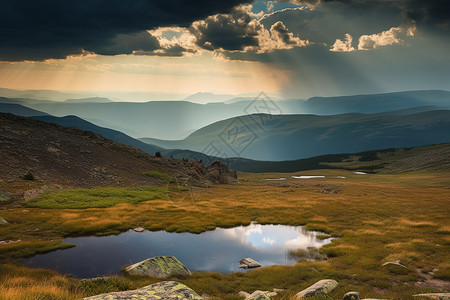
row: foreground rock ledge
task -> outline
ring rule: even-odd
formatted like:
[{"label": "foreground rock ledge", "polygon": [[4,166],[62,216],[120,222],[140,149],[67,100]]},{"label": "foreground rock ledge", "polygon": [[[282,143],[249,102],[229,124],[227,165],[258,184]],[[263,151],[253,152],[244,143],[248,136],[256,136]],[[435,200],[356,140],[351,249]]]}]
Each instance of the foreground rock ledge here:
[{"label": "foreground rock ledge", "polygon": [[294,299],[302,299],[310,297],[321,296],[325,296],[329,294],[333,289],[337,287],[338,283],[334,280],[330,279],[325,279],[317,282],[311,286],[295,295]]},{"label": "foreground rock ledge", "polygon": [[121,292],[107,293],[90,297],[84,298],[82,300],[125,300],[129,299],[150,300],[161,300],[184,299],[200,300],[204,299],[194,291],[185,285],[178,282],[172,281],[165,281],[149,285],[139,289]]},{"label": "foreground rock ledge", "polygon": [[190,270],[186,267],[176,258],[172,256],[160,256],[156,257],[153,257],[129,266],[125,268],[125,272],[129,274],[136,275],[141,275],[154,277],[159,278],[167,278],[173,276],[187,276],[191,275]]}]

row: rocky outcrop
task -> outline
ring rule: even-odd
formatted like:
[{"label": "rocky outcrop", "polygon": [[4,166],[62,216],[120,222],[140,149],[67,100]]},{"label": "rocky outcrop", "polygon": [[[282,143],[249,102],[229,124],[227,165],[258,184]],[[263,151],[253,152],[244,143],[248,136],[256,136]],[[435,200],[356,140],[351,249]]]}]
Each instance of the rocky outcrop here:
[{"label": "rocky outcrop", "polygon": [[157,283],[138,289],[129,291],[108,293],[103,294],[91,297],[83,298],[83,300],[124,300],[129,299],[152,300],[170,300],[181,299],[202,300],[203,298],[199,296],[196,292],[185,285],[174,281],[165,281]]},{"label": "rocky outcrop", "polygon": [[210,164],[210,165],[206,167],[206,178],[212,182],[219,183],[226,183],[237,180],[237,175],[236,171],[229,169],[226,165],[219,161],[215,161]]},{"label": "rocky outcrop", "polygon": [[3,225],[8,223],[6,220],[1,217],[0,218],[0,225]]},{"label": "rocky outcrop", "polygon": [[344,295],[343,300],[360,300],[360,293],[355,291],[351,291],[353,292],[349,292]]},{"label": "rocky outcrop", "polygon": [[7,202],[11,201],[12,197],[11,199],[11,194],[10,194],[6,191],[2,189],[0,189],[0,203],[3,202]]},{"label": "rocky outcrop", "polygon": [[327,296],[333,289],[337,287],[338,283],[334,280],[330,279],[325,279],[317,282],[311,286],[295,295],[294,299],[302,299],[310,297],[321,296]]},{"label": "rocky outcrop", "polygon": [[253,259],[251,258],[244,258],[239,261],[240,265],[239,268],[249,269],[247,268],[254,268],[261,267],[261,264],[260,264]]},{"label": "rocky outcrop", "polygon": [[412,296],[421,299],[425,299],[442,300],[450,300],[450,293],[427,293],[423,294],[417,294]]},{"label": "rocky outcrop", "polygon": [[129,274],[149,276],[159,278],[166,278],[174,276],[187,276],[192,275],[188,268],[183,265],[178,259],[172,256],[159,256],[157,257],[153,257],[129,266],[125,268],[125,272]]}]

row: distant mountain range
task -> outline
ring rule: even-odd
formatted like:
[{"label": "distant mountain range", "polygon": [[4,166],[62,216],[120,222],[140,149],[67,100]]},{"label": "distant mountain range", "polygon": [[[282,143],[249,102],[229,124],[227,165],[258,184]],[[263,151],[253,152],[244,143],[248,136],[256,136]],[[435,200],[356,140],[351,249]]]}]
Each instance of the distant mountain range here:
[{"label": "distant mountain range", "polygon": [[[220,160],[231,168],[239,171],[262,172],[290,172],[326,168],[341,168],[353,170],[361,170],[369,172],[401,172],[419,170],[445,170],[449,168],[450,144],[416,148],[412,151],[395,150],[391,148],[387,150],[373,150],[352,154],[341,153],[324,155],[294,160],[280,161],[274,161],[254,160],[236,157],[232,158],[218,157],[212,157],[199,152],[187,150],[165,149],[154,145],[150,145],[114,130],[97,126],[75,116],[56,117],[15,104],[0,104],[0,112],[13,112],[18,115],[30,116],[34,119],[67,127],[74,127],[93,132],[118,143],[136,147],[145,152],[152,154],[160,152],[166,157],[202,161],[207,164],[215,160]],[[379,117],[389,117],[391,120],[385,119],[379,119],[382,123],[395,128],[394,132],[408,129],[401,129],[400,125],[405,125],[404,121],[392,122],[392,116],[399,115],[407,119],[415,119],[416,123],[408,126],[418,130],[428,127],[424,130],[435,130],[438,135],[442,130],[435,129],[444,125],[442,121],[446,118],[448,111],[433,111],[422,114],[402,115],[407,112],[415,112],[416,108],[403,111],[392,111],[391,116],[387,113],[372,115],[364,115],[354,114],[335,116],[321,116],[323,123],[327,118],[330,123],[333,117],[338,117],[342,120],[351,117],[360,117],[372,118],[372,122]],[[205,133],[198,132],[194,137],[200,137]],[[316,118],[319,116],[297,116],[302,117]],[[295,116],[277,116],[282,118]],[[212,144],[215,148],[221,144]],[[333,144],[329,150],[334,151]],[[361,130],[368,130],[362,126]],[[307,122],[313,127],[313,123]],[[446,137],[445,133],[440,137]]]},{"label": "distant mountain range", "polygon": [[239,157],[267,161],[290,160],[334,153],[348,153],[365,151],[375,149],[409,147],[450,142],[450,110],[437,110],[405,115],[371,114],[346,114],[326,116],[308,115],[246,115],[217,122],[198,130],[185,139],[177,141],[171,141],[146,138],[140,140],[147,143],[170,149],[186,149],[216,156],[233,157]]},{"label": "distant mountain range", "polygon": [[[40,100],[0,98],[0,102],[6,102],[20,104],[56,116],[75,115],[97,125],[121,131],[133,137],[147,137],[172,140],[185,138],[194,131],[218,121],[243,115],[255,113],[288,114],[306,114],[327,115],[358,112],[368,114],[386,112],[395,110],[399,112],[413,108],[422,111],[441,109],[450,109],[450,91],[413,91],[384,94],[349,96],[341,97],[313,98],[306,100],[283,100],[273,101],[264,97],[255,101],[250,98],[237,98],[226,100],[226,103],[216,103],[200,104],[183,101],[156,101],[143,103],[121,102],[94,103],[84,101],[81,103],[44,101]],[[193,95],[208,98],[209,94]],[[217,95],[225,98],[230,95]]]}]

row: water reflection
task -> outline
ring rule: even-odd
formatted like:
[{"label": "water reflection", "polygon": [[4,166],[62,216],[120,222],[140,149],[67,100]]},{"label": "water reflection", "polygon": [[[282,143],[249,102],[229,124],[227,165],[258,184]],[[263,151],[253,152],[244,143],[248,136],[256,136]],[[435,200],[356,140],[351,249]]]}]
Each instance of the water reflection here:
[{"label": "water reflection", "polygon": [[157,232],[146,231],[142,233],[131,231],[115,236],[70,238],[64,239],[65,243],[74,243],[76,247],[35,256],[26,261],[26,265],[33,267],[42,267],[56,270],[63,273],[71,273],[80,278],[101,276],[111,274],[117,274],[122,267],[154,256],[165,255],[174,255],[191,270],[215,271],[225,273],[238,271],[239,259],[250,256],[264,266],[279,264],[292,264],[296,262],[289,259],[287,253],[288,249],[294,249],[312,247],[319,247],[330,242],[332,239],[320,240],[316,238],[316,232],[309,232],[300,227],[277,225],[262,225],[253,223],[248,226],[243,226],[226,229],[220,228],[200,234]]}]

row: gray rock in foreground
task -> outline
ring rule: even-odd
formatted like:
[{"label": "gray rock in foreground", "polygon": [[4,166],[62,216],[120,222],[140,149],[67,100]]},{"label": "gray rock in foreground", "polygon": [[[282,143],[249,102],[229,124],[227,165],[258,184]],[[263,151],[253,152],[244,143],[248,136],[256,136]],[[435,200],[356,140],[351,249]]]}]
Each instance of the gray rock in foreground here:
[{"label": "gray rock in foreground", "polygon": [[351,291],[353,292],[349,292],[344,295],[343,300],[360,300],[360,293],[355,291]]},{"label": "gray rock in foreground", "polygon": [[428,299],[443,300],[450,300],[450,293],[426,293],[424,294],[417,294],[412,296],[416,297],[420,297]]},{"label": "gray rock in foreground", "polygon": [[240,265],[239,268],[246,268],[244,269],[250,268],[254,268],[261,267],[261,264],[260,264],[253,259],[251,258],[244,258],[239,261]]},{"label": "gray rock in foreground", "polygon": [[183,265],[178,259],[172,256],[159,256],[157,257],[153,257],[129,266],[125,268],[125,272],[129,274],[136,275],[141,275],[154,277],[159,278],[167,278],[173,276],[187,276],[192,275],[188,268]]},{"label": "gray rock in foreground", "polygon": [[0,202],[6,202],[11,201],[12,197],[11,199],[11,194],[10,194],[4,190],[2,189],[0,189]]},{"label": "gray rock in foreground", "polygon": [[129,299],[150,300],[168,300],[183,299],[200,300],[204,299],[201,297],[194,291],[185,285],[174,281],[164,281],[150,285],[149,285],[139,289],[121,292],[107,293],[91,297],[83,298],[83,300],[125,300]]},{"label": "gray rock in foreground", "polygon": [[325,279],[317,282],[303,291],[301,291],[295,295],[294,299],[302,299],[310,297],[321,296],[325,296],[329,294],[333,289],[337,287],[338,283],[334,280],[330,279]]},{"label": "gray rock in foreground", "polygon": [[277,294],[276,292],[264,291],[256,290],[251,294],[241,291],[238,295],[245,298],[245,300],[269,300],[276,296]]},{"label": "gray rock in foreground", "polygon": [[0,218],[0,225],[3,225],[8,223],[6,220],[1,217]]}]

